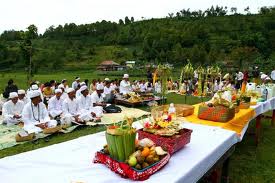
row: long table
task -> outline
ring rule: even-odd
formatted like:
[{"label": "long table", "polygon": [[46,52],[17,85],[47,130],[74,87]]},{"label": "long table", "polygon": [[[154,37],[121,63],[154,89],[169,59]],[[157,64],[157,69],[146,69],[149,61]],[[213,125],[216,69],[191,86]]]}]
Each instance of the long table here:
[{"label": "long table", "polygon": [[[20,154],[0,159],[0,168],[1,182],[17,183],[22,182],[34,183],[63,182],[69,183],[82,182],[130,182],[130,179],[125,179],[114,173],[102,164],[96,164],[92,163],[95,152],[103,147],[106,142],[104,132],[86,136],[73,140]],[[186,182],[190,183],[197,182],[232,146],[238,142],[238,140],[234,132],[214,127],[188,123],[184,123],[183,126],[193,130],[190,143],[172,156],[168,164],[162,169],[150,177],[146,182]]]},{"label": "long table", "polygon": [[[0,168],[1,182],[17,183],[18,182],[42,182],[91,182],[131,182],[130,180],[122,178],[108,169],[104,165],[92,163],[95,152],[103,147],[106,142],[104,132],[86,136],[73,140],[24,153],[0,159]],[[236,143],[241,141],[247,130],[249,122],[243,130],[240,138],[234,131],[223,129],[219,127],[209,126],[185,122],[182,126],[193,130],[190,143],[181,150],[173,155],[167,165],[158,172],[150,177],[146,182],[186,182],[191,183],[196,182],[204,176],[218,161],[223,160],[225,154],[232,153],[232,148]],[[260,116],[267,111],[272,110],[274,116],[275,102],[275,97],[265,102],[254,106],[256,116]]]}]

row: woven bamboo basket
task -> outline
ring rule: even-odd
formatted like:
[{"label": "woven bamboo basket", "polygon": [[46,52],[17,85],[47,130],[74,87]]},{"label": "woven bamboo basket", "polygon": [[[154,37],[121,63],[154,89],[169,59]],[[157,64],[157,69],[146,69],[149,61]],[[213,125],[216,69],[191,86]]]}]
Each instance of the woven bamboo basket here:
[{"label": "woven bamboo basket", "polygon": [[[176,109],[176,116],[179,117],[185,117],[193,114],[194,112],[194,106],[183,104],[174,104],[174,106]],[[154,119],[156,119],[162,116],[164,112],[168,112],[169,106],[170,105],[163,105],[161,106],[157,106],[152,108],[151,112],[151,116],[152,115]]]},{"label": "woven bamboo basket", "polygon": [[16,141],[17,142],[30,141],[34,139],[35,137],[35,133],[32,133],[27,136],[25,136],[23,137],[18,134],[17,133],[15,137]]},{"label": "woven bamboo basket", "polygon": [[43,129],[43,133],[46,134],[52,134],[57,132],[61,130],[63,128],[61,126],[57,126],[52,128],[47,128]]}]

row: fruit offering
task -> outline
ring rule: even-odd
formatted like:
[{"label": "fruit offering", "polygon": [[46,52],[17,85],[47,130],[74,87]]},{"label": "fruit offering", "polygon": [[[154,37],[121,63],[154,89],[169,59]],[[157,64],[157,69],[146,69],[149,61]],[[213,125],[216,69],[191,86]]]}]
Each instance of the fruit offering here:
[{"label": "fruit offering", "polygon": [[[128,165],[138,170],[141,170],[146,168],[155,163],[159,162],[163,157],[167,155],[167,152],[162,149],[162,147],[158,146],[156,146],[154,142],[151,140],[147,138],[145,138],[139,141],[138,141],[135,147],[135,152],[130,155],[125,161]],[[108,145],[105,145],[103,150],[104,154],[110,155],[108,154],[110,153]]]},{"label": "fruit offering", "polygon": [[143,131],[144,131],[158,135],[165,136],[172,136],[178,133],[181,128],[180,127],[180,122],[172,120],[172,115],[166,114],[164,113],[163,115],[155,120],[145,122],[144,125]]}]

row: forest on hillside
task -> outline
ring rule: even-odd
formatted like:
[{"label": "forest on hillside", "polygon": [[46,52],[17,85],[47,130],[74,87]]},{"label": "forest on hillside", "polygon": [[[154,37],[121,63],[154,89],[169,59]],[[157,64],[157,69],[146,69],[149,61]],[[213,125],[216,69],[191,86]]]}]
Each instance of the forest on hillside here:
[{"label": "forest on hillside", "polygon": [[26,31],[8,30],[3,32],[0,36],[0,70],[4,71],[15,70],[27,70],[31,62],[32,73],[50,70],[64,70],[93,69],[101,62],[105,60],[113,60],[117,62],[122,63],[127,60],[136,60],[138,64],[155,63],[169,63],[175,66],[181,66],[186,64],[189,59],[194,66],[220,65],[225,69],[248,69],[248,66],[258,65],[264,71],[269,71],[275,68],[275,7],[262,7],[257,14],[251,14],[248,6],[244,11],[246,12],[241,15],[235,7],[229,8],[225,7],[212,7],[204,11],[192,11],[184,9],[182,11],[174,13],[169,13],[167,17],[158,19],[144,19],[136,22],[133,17],[126,17],[118,22],[103,21],[89,24],[77,25],[73,23],[68,23],[64,25],[54,26],[50,26],[43,34],[39,34],[36,25],[30,25]]}]

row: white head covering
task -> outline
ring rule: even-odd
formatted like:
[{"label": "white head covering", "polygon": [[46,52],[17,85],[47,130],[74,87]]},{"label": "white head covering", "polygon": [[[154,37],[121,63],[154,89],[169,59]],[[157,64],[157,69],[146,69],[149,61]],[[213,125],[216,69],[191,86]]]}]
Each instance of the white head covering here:
[{"label": "white head covering", "polygon": [[76,77],[75,79],[76,81],[80,80],[80,77]]},{"label": "white head covering", "polygon": [[81,82],[80,85],[81,86],[83,86],[87,84],[85,82]]},{"label": "white head covering", "polygon": [[67,91],[67,93],[72,93],[70,92],[76,91],[72,88],[68,88]]},{"label": "white head covering", "polygon": [[81,92],[87,89],[87,86],[85,85],[83,86],[81,86],[80,90],[79,88],[80,92]]},{"label": "white head covering", "polygon": [[55,94],[58,93],[62,93],[62,90],[60,89],[55,89]]},{"label": "white head covering", "polygon": [[18,97],[18,94],[16,92],[12,92],[10,93],[9,94],[9,98],[12,99]]},{"label": "white head covering", "polygon": [[58,89],[64,89],[65,88],[63,84],[60,84],[58,87]]},{"label": "white head covering", "polygon": [[33,90],[35,91],[31,91],[29,95],[30,99],[40,96],[42,94],[37,90]]},{"label": "white head covering", "polygon": [[39,88],[37,84],[35,84],[31,86],[31,89],[34,90],[38,90]]},{"label": "white head covering", "polygon": [[103,84],[97,84],[96,89],[97,90],[103,90],[104,88]]},{"label": "white head covering", "polygon": [[129,75],[128,74],[124,74],[123,77],[123,79],[128,78],[129,78]]},{"label": "white head covering", "polygon": [[110,81],[110,79],[108,78],[103,79],[106,81]]},{"label": "white head covering", "polygon": [[21,90],[23,89],[19,90],[18,89],[18,94],[25,94],[25,90]]}]

